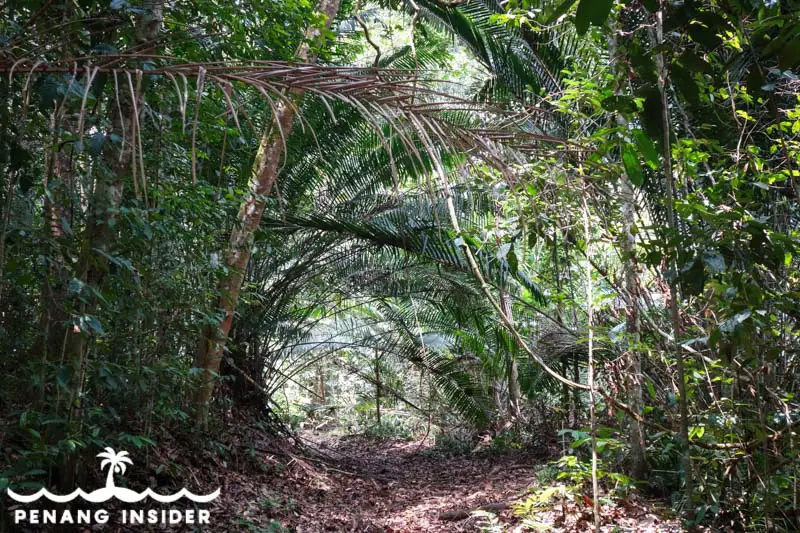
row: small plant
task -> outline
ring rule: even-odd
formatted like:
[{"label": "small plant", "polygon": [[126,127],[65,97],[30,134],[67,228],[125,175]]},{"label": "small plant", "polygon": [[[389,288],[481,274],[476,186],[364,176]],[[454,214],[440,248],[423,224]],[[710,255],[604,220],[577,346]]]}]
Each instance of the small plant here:
[{"label": "small plant", "polygon": [[295,513],[299,510],[299,505],[297,501],[290,497],[284,497],[280,494],[275,492],[269,492],[265,497],[258,502],[258,507],[266,512],[270,516],[276,516],[284,514]]},{"label": "small plant", "polygon": [[413,435],[410,429],[399,418],[387,417],[379,425],[375,424],[368,427],[365,431],[365,435],[370,437],[394,439],[413,440]]},{"label": "small plant", "polygon": [[223,458],[228,456],[230,452],[230,446],[222,442],[215,439],[208,440],[208,446],[214,454],[218,456]]},{"label": "small plant", "polygon": [[[560,505],[562,515],[566,515],[567,511],[566,507],[567,503],[572,502],[579,506],[591,506],[591,499],[588,494],[591,489],[591,462],[583,461],[573,455],[562,457],[538,473],[539,481],[550,482],[540,488],[534,490],[530,496],[514,505],[514,513],[528,522],[527,527],[540,527],[534,518],[540,511]],[[598,469],[598,479],[613,482],[613,486],[608,492],[607,501],[615,497],[626,494],[633,486],[633,482],[629,477],[619,473],[604,470],[601,463]]]},{"label": "small plant", "polygon": [[281,419],[284,423],[288,425],[294,430],[299,429],[301,423],[306,421],[307,417],[305,414],[291,413],[281,414]]},{"label": "small plant", "polygon": [[510,431],[503,431],[492,439],[488,449],[489,453],[498,454],[506,452],[510,450],[517,450],[521,449],[525,446],[521,441],[518,434]]},{"label": "small plant", "polygon": [[285,501],[272,499],[267,497],[259,502],[259,507],[265,510],[270,510],[280,512],[287,512],[285,511],[294,512],[299,508],[298,504],[293,498],[287,498]]},{"label": "small plant", "polygon": [[458,435],[454,435],[447,433],[441,433],[435,436],[435,445],[433,449],[434,453],[438,453],[450,456],[459,456],[468,455],[474,447],[474,444],[471,440]]},{"label": "small plant", "polygon": [[552,508],[557,504],[561,504],[562,514],[567,513],[564,505],[567,500],[575,500],[576,494],[573,487],[562,484],[556,484],[535,490],[530,496],[514,504],[513,507],[514,514],[522,518],[528,527],[532,527],[532,524],[540,524],[534,520],[536,516],[539,512],[547,509]]}]

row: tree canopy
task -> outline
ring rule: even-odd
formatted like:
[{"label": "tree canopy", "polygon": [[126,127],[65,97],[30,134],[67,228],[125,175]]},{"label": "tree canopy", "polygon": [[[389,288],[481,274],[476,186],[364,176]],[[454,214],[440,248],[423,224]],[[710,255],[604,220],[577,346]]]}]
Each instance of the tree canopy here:
[{"label": "tree canopy", "polygon": [[188,2],[18,0],[0,3],[0,463],[0,489],[75,488],[99,449],[157,450],[168,434],[208,450],[220,435],[231,435],[234,412],[286,439],[322,420],[350,432],[470,441],[487,434],[513,448],[560,442],[563,454],[552,463],[560,478],[513,507],[525,527],[535,528],[536,511],[555,497],[585,495],[596,527],[612,524],[605,503],[635,490],[671,504],[687,529],[797,531],[800,320],[800,208],[800,3],[793,0],[460,0]]}]

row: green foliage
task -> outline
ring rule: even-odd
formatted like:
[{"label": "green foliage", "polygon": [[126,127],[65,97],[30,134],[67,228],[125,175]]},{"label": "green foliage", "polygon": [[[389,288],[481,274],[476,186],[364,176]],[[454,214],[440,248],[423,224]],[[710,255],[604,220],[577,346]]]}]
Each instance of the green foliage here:
[{"label": "green foliage", "polygon": [[[537,513],[550,509],[559,504],[564,511],[567,502],[574,502],[580,507],[585,505],[585,499],[590,494],[592,476],[590,462],[582,461],[574,455],[562,457],[541,470],[538,477],[542,486],[533,490],[531,495],[521,500],[514,505],[514,513],[523,519],[523,523],[535,530],[543,526],[536,520]],[[604,499],[612,499],[626,496],[634,486],[633,481],[626,475],[605,470],[601,463],[598,467],[597,474],[598,480],[608,486],[607,495]]]},{"label": "green foliage", "polygon": [[[589,443],[594,438],[601,461],[600,477],[612,496],[625,493],[633,482],[621,473],[638,447],[645,456],[650,490],[672,500],[692,523],[720,528],[797,530],[797,397],[800,122],[798,83],[800,21],[796,2],[534,0],[384,3],[386,9],[421,10],[414,36],[394,47],[395,29],[381,26],[382,10],[371,20],[382,48],[374,90],[364,93],[323,80],[296,103],[301,118],[282,140],[278,179],[257,203],[265,211],[245,243],[252,251],[219,373],[199,369],[198,341],[224,319],[229,241],[278,97],[215,79],[225,65],[279,65],[287,70],[308,30],[326,27],[313,1],[250,2],[247,7],[211,0],[183,5],[81,2],[53,11],[27,1],[4,4],[0,32],[0,54],[9,65],[0,77],[0,375],[3,444],[0,486],[27,489],[70,480],[64,465],[82,461],[102,447],[148,450],[172,433],[185,437],[196,416],[192,399],[204,378],[214,379],[217,393],[210,407],[212,435],[235,409],[253,409],[272,425],[360,430],[377,437],[412,438],[434,428],[437,453],[463,454],[475,451],[474,430],[516,426],[519,431],[495,435],[482,449],[494,454],[523,445],[530,435],[571,437],[572,454],[552,465],[551,477],[519,510],[530,521],[543,506],[587,496]],[[367,81],[373,53],[344,3],[339,24],[308,44],[319,61]],[[586,376],[586,284],[594,286],[595,369],[603,399],[598,430],[584,429],[586,393],[564,389],[539,363],[579,383]],[[380,106],[419,84],[463,101],[437,115],[441,122],[422,129],[403,129],[400,120],[429,121],[429,102],[414,99],[388,112]],[[475,100],[518,112],[504,124],[509,136],[464,137],[466,129],[489,128],[489,107],[475,114]],[[485,291],[508,307],[518,338],[487,301]],[[231,448],[213,435],[203,441],[208,452],[228,458]],[[266,498],[263,511],[295,513],[292,503]],[[636,441],[630,411],[637,411],[646,427],[643,442]],[[266,527],[244,520],[236,525],[254,531],[284,530],[276,520]],[[498,145],[524,133],[531,143],[518,150]],[[464,247],[471,252],[488,287],[478,284]],[[543,147],[539,135],[565,137],[564,145]],[[162,66],[180,62],[194,65],[169,76]],[[581,230],[585,200],[591,244]],[[419,80],[398,75],[409,68],[422,71]],[[450,187],[432,177],[440,164]],[[283,89],[282,74],[263,75]],[[688,443],[678,436],[682,422],[688,429]],[[680,465],[687,448],[693,468]],[[498,527],[488,513],[483,528]],[[520,405],[508,405],[517,387]],[[177,476],[175,464],[158,467]],[[693,494],[679,492],[693,479]],[[631,407],[617,410],[609,397]]]},{"label": "green foliage", "polygon": [[614,0],[580,0],[575,15],[575,25],[579,34],[585,34],[590,25],[600,26],[604,25],[614,4]]},{"label": "green foliage", "polygon": [[296,513],[299,508],[299,504],[291,497],[282,497],[278,494],[270,493],[258,502],[258,507],[264,511],[269,516],[279,515],[289,513]]},{"label": "green foliage", "polygon": [[506,453],[510,451],[524,449],[524,444],[517,433],[509,431],[504,431],[493,437],[489,449],[489,453]]},{"label": "green foliage", "polygon": [[435,436],[433,453],[441,454],[450,457],[456,457],[466,455],[472,452],[475,446],[474,441],[467,435],[448,432],[441,432]]},{"label": "green foliage", "polygon": [[407,422],[401,417],[382,415],[381,425],[374,424],[370,425],[366,428],[365,435],[371,437],[382,439],[401,440],[414,440],[416,436],[412,433],[412,429]]}]

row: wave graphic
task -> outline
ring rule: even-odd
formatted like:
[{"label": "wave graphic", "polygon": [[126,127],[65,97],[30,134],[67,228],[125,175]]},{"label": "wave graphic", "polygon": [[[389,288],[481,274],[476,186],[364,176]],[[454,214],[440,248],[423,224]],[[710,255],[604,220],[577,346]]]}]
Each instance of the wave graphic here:
[{"label": "wave graphic", "polygon": [[79,497],[91,503],[103,503],[113,498],[128,503],[135,503],[150,498],[161,503],[169,503],[174,502],[182,498],[186,498],[197,503],[207,503],[217,498],[221,492],[219,488],[210,494],[202,495],[195,495],[184,488],[172,495],[162,495],[154,492],[149,488],[139,493],[123,487],[106,487],[87,493],[79,488],[67,495],[60,495],[54,494],[43,488],[31,495],[23,495],[16,493],[11,489],[7,489],[8,495],[14,500],[21,503],[32,503],[43,497],[53,502],[62,503],[71,501]]}]

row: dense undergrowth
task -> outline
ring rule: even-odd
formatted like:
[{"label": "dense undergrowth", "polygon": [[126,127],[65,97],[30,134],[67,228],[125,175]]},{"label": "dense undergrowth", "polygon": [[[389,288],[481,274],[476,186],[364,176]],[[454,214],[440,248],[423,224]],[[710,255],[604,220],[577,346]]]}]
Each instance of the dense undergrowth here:
[{"label": "dense undergrowth", "polygon": [[[671,506],[685,528],[792,531],[798,529],[798,293],[800,141],[800,9],[796,1],[536,0],[497,2],[286,0],[263,3],[128,1],[25,1],[0,3],[0,499],[8,507],[7,489],[28,492],[130,482],[134,487],[225,486],[229,477],[246,488],[251,523],[232,523],[223,505],[224,529],[277,530],[302,523],[296,495],[256,494],[271,478],[325,484],[294,435],[330,433],[349,451],[346,435],[359,435],[394,462],[401,480],[403,459],[438,469],[466,464],[479,484],[478,463],[541,449],[539,484],[485,524],[515,516],[513,525],[537,529],[537,512],[555,512],[574,529],[609,520],[638,497],[655,497]],[[136,472],[97,471],[99,452],[114,456],[113,467],[127,464],[106,448],[135,455]],[[336,528],[380,527],[376,517],[342,515]],[[386,487],[384,524],[403,521]],[[501,481],[523,491],[524,482],[505,471]],[[340,478],[331,493],[352,502]]]}]

